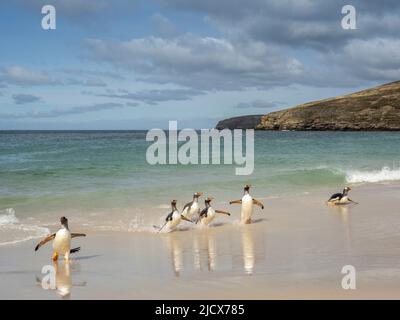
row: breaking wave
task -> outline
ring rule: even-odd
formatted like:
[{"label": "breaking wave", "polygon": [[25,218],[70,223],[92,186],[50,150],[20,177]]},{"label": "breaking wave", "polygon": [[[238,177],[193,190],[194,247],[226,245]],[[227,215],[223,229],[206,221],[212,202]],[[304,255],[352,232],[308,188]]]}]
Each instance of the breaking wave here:
[{"label": "breaking wave", "polygon": [[382,182],[395,181],[400,180],[400,169],[392,169],[388,167],[384,167],[380,170],[368,171],[355,171],[349,172],[346,176],[346,181],[350,183],[373,183]]},{"label": "breaking wave", "polygon": [[50,232],[48,228],[40,227],[40,226],[24,224],[19,221],[15,214],[15,210],[12,208],[8,208],[6,209],[0,210],[0,246],[5,245],[15,244],[21,242],[42,237],[48,235]]}]

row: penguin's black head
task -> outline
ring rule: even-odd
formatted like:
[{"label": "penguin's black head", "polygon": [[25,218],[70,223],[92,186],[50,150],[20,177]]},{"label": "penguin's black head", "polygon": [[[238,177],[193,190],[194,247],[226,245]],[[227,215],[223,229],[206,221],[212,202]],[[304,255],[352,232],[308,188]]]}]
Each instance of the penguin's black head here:
[{"label": "penguin's black head", "polygon": [[171,201],[171,204],[172,206],[176,206],[177,202],[178,201],[174,199],[174,200]]},{"label": "penguin's black head", "polygon": [[205,200],[205,204],[209,204],[214,198],[212,197],[206,197]]},{"label": "penguin's black head", "polygon": [[203,195],[203,192],[197,192],[195,193],[194,193],[193,197],[196,198],[198,198]]},{"label": "penguin's black head", "polygon": [[63,217],[60,218],[61,225],[66,226],[68,226],[68,219],[67,218],[63,216]]},{"label": "penguin's black head", "polygon": [[347,186],[343,189],[347,192],[351,190],[351,188]]},{"label": "penguin's black head", "polygon": [[247,191],[248,192],[251,186],[251,185],[246,184],[244,187],[244,191]]}]

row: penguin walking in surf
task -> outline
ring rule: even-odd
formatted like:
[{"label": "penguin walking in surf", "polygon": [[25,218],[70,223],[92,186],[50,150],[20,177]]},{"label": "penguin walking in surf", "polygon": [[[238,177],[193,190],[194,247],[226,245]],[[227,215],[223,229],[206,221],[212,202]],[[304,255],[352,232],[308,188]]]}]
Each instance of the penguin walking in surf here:
[{"label": "penguin walking in surf", "polygon": [[171,231],[178,226],[181,221],[184,220],[189,222],[193,222],[190,219],[186,218],[183,214],[179,213],[179,212],[176,206],[177,202],[176,200],[172,200],[171,203],[171,207],[172,211],[167,215],[164,225],[157,231],[160,232],[165,228],[169,231]]},{"label": "penguin walking in surf", "polygon": [[195,216],[197,220],[200,214],[200,207],[198,201],[200,196],[204,195],[203,194],[202,192],[195,192],[193,196],[193,200],[185,205],[183,208],[182,213],[185,217],[193,221],[193,219]]},{"label": "penguin walking in surf", "polygon": [[348,196],[349,191],[351,191],[351,188],[346,186],[343,190],[343,192],[341,193],[336,193],[332,195],[326,203],[328,205],[340,205],[349,204],[351,203],[358,204],[358,203],[350,199]]},{"label": "penguin walking in surf", "polygon": [[57,232],[52,234],[48,236],[37,244],[34,251],[36,251],[42,246],[48,242],[53,240],[53,253],[52,260],[57,262],[59,255],[64,256],[64,259],[68,261],[70,258],[70,253],[74,253],[80,251],[80,247],[75,248],[71,249],[71,239],[77,237],[85,237],[87,234],[79,233],[71,233],[68,226],[68,219],[65,217],[61,217],[60,220],[61,224],[61,228]]},{"label": "penguin walking in surf", "polygon": [[230,204],[241,204],[241,223],[247,224],[251,223],[251,218],[253,210],[253,205],[257,205],[263,209],[264,209],[264,205],[259,201],[253,198],[252,197],[249,193],[250,187],[252,186],[248,185],[244,185],[244,194],[242,198],[242,199],[231,201],[230,200]]},{"label": "penguin walking in surf", "polygon": [[210,203],[215,198],[211,197],[207,197],[205,200],[205,207],[200,213],[199,219],[198,219],[196,223],[200,223],[200,225],[204,226],[208,226],[214,219],[217,213],[222,214],[224,214],[230,216],[230,214],[231,213],[220,210],[216,210],[212,207]]}]

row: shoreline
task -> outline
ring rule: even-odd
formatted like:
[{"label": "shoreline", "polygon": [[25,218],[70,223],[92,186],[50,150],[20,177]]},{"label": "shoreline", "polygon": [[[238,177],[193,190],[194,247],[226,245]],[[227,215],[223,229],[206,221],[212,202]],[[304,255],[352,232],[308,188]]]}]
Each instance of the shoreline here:
[{"label": "shoreline", "polygon": [[[24,237],[30,239],[14,239],[6,243],[0,242],[0,246],[10,246],[32,240],[37,240],[57,230],[59,225],[58,220],[59,216],[68,216],[72,227],[86,233],[94,234],[106,232],[136,234],[144,233],[155,234],[154,226],[163,224],[166,214],[170,212],[170,204],[165,197],[165,203],[160,202],[149,206],[105,208],[101,211],[97,210],[61,209],[54,213],[40,216],[32,215],[22,216],[12,208],[1,211],[3,218],[11,220],[9,224],[0,225],[3,229],[8,227],[25,229],[32,228],[32,233],[41,234],[37,236],[29,234]],[[304,191],[297,189],[289,190],[285,193],[273,194],[263,194],[263,190],[256,188],[252,196],[267,205],[265,211],[256,210],[254,211],[268,214],[268,210],[274,210],[275,207],[280,208],[285,205],[287,199],[303,202],[312,195],[316,203],[325,203],[329,195],[342,190],[326,186],[316,190],[308,189]],[[221,223],[233,226],[239,223],[240,205],[229,205],[229,200],[241,197],[240,191],[232,195],[228,192],[220,192],[213,203],[214,208],[234,213],[229,217],[218,216]],[[388,181],[387,182],[355,183],[349,184],[358,192],[369,192],[373,193],[376,189],[381,190],[382,188],[387,191],[400,189],[400,182]],[[185,200],[180,199],[178,209],[182,208]],[[197,228],[183,223],[184,227],[193,230]],[[200,207],[204,207],[204,196],[200,200]],[[95,222],[90,224],[91,220]]]},{"label": "shoreline", "polygon": [[[61,259],[59,263],[60,279],[67,283],[72,283],[70,298],[75,299],[340,299],[400,299],[400,243],[398,215],[398,203],[400,199],[400,184],[385,185],[370,185],[354,189],[351,196],[361,204],[347,207],[328,207],[312,194],[300,197],[271,199],[264,202],[265,211],[256,210],[254,214],[255,223],[243,226],[220,219],[216,220],[214,226],[207,229],[191,229],[183,226],[182,230],[166,234],[147,232],[90,232],[86,238],[73,240],[73,246],[82,246],[82,251],[75,255],[68,268]],[[44,265],[51,265],[51,246],[47,244],[37,252],[32,251],[37,240],[32,240],[0,248],[0,299],[61,299],[60,295],[53,290],[43,290],[40,284],[41,270]],[[343,290],[341,286],[341,268],[349,263],[357,269],[357,290]],[[86,232],[73,225],[75,231]],[[234,215],[239,211],[237,206]]]}]

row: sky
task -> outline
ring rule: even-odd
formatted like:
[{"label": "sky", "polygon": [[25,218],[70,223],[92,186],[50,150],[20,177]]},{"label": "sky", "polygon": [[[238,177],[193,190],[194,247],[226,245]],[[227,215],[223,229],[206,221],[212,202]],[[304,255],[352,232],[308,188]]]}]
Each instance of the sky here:
[{"label": "sky", "polygon": [[[177,120],[180,128],[213,128],[218,120],[248,114],[263,114],[307,102],[349,93],[400,79],[400,0],[331,0],[155,0],[151,1],[129,0],[16,0],[0,2],[0,130],[41,129],[137,129],[168,128],[168,120]],[[42,7],[49,4],[56,8],[56,30],[42,29]],[[342,29],[342,6],[351,4],[356,10],[356,29]]]}]

